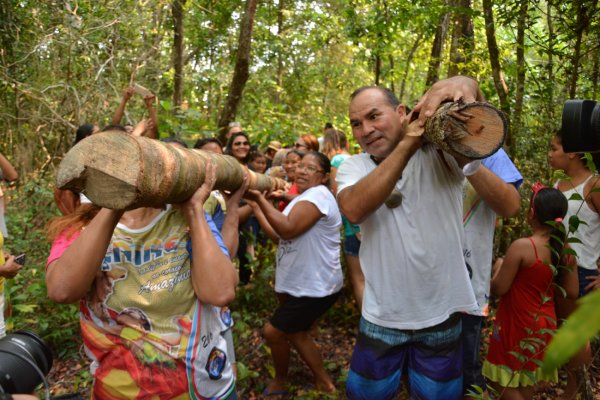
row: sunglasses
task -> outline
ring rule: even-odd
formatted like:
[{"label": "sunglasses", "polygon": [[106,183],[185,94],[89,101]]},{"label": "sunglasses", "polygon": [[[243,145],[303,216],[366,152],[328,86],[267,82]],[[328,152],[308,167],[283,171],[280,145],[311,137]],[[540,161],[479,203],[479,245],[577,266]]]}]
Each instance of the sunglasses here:
[{"label": "sunglasses", "polygon": [[307,145],[300,143],[295,143],[294,146],[296,148],[307,148]]},{"label": "sunglasses", "polygon": [[246,142],[234,142],[233,145],[236,146],[246,146],[250,145],[249,142],[245,141]]}]

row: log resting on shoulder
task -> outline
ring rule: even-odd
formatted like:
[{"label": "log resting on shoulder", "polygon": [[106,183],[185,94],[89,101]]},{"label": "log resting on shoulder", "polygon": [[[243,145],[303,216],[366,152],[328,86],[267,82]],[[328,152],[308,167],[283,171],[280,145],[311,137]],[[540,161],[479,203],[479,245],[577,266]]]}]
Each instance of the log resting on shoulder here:
[{"label": "log resting on shoulder", "polygon": [[424,137],[428,140],[450,154],[457,155],[471,159],[483,159],[496,152],[503,144],[508,128],[507,121],[503,113],[487,103],[481,102],[466,103],[460,100],[456,102],[445,103],[426,121]]},{"label": "log resting on shoulder", "polygon": [[204,181],[206,162],[211,158],[217,166],[215,189],[233,191],[241,186],[245,170],[249,175],[249,187],[261,191],[270,191],[284,188],[286,184],[282,179],[273,178],[248,170],[233,157],[195,149],[182,149],[163,142],[142,137],[136,137],[120,132],[113,131],[90,136],[76,145],[66,154],[59,167],[57,175],[57,186],[61,189],[69,189],[83,193],[96,205],[112,209],[125,210],[141,207],[160,207],[165,204],[182,202],[189,198]]}]

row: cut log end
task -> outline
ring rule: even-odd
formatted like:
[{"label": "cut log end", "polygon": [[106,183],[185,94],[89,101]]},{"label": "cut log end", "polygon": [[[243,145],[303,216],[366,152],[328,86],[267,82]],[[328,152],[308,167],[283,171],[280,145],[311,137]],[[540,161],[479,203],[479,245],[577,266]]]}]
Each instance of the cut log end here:
[{"label": "cut log end", "polygon": [[489,156],[495,152],[501,147],[506,135],[507,125],[506,119],[502,113],[487,103],[448,103],[439,108],[435,115],[428,120],[424,136],[439,147],[451,153],[472,159],[481,159]]},{"label": "cut log end", "polygon": [[109,208],[119,210],[125,210],[135,208],[142,206],[152,206],[149,204],[140,204],[139,200],[140,194],[136,187],[104,172],[93,168],[88,168],[86,171],[87,180],[90,184],[83,188],[83,192],[88,198],[93,199],[95,204],[101,207]]}]

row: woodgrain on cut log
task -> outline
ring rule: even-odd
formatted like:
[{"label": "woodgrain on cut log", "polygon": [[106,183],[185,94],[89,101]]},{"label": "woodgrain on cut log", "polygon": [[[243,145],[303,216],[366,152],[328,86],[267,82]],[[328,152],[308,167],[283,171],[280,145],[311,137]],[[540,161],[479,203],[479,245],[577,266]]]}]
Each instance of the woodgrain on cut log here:
[{"label": "woodgrain on cut log", "polygon": [[[487,103],[479,102],[466,103],[459,101],[443,104],[432,117],[427,120],[425,127],[424,137],[442,149],[454,155],[459,155],[471,159],[481,159],[489,156],[498,150],[503,144],[508,128],[507,121],[503,113]],[[459,117],[462,112],[463,117]]]},{"label": "woodgrain on cut log", "polygon": [[[247,170],[234,157],[199,150],[183,149],[159,141],[141,137],[136,137],[120,132],[107,132],[90,136],[73,147],[65,156],[59,167],[57,175],[57,186],[62,189],[69,189],[82,192],[96,205],[114,209],[131,209],[141,207],[159,207],[167,203],[177,203],[187,200],[204,181],[206,164],[211,158],[217,166],[215,189],[233,191],[242,184],[244,174]],[[250,187],[261,191],[280,189],[286,184],[283,180],[269,177],[248,171]]]}]

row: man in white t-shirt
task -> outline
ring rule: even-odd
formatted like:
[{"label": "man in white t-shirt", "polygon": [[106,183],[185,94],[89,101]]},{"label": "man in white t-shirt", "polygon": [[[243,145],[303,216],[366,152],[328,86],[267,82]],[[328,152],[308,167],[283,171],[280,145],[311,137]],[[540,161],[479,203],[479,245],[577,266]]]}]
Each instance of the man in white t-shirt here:
[{"label": "man in white t-shirt", "polygon": [[402,375],[407,373],[412,397],[455,399],[462,398],[462,362],[460,312],[477,307],[462,253],[463,230],[462,221],[462,186],[465,175],[477,189],[494,191],[496,187],[487,184],[493,175],[478,162],[466,163],[440,151],[431,144],[424,144],[421,137],[425,119],[432,115],[442,101],[463,99],[468,102],[484,100],[476,81],[466,77],[454,77],[434,84],[414,109],[421,114],[418,120],[409,124],[410,116],[391,91],[378,87],[364,87],[352,93],[349,113],[353,134],[365,153],[351,157],[341,165],[337,175],[338,201],[341,211],[353,223],[360,223],[362,235],[360,258],[366,282],[359,332],[348,376],[346,392],[350,399],[391,399],[399,392]]},{"label": "man in white t-shirt", "polygon": [[506,218],[512,217],[517,214],[520,206],[520,198],[518,189],[523,180],[521,175],[504,150],[500,149],[495,153],[482,161],[482,168],[488,168],[495,176],[496,180],[494,193],[484,190],[477,192],[475,187],[469,181],[465,181],[463,199],[463,223],[465,231],[465,241],[463,249],[465,260],[477,302],[477,308],[462,314],[463,378],[463,385],[465,395],[470,391],[475,391],[473,384],[486,391],[486,384],[481,372],[482,366],[480,348],[482,327],[488,312],[488,301],[489,297],[495,226],[497,215]]}]

